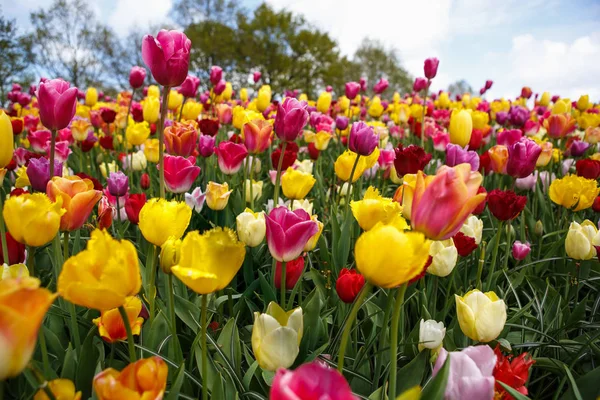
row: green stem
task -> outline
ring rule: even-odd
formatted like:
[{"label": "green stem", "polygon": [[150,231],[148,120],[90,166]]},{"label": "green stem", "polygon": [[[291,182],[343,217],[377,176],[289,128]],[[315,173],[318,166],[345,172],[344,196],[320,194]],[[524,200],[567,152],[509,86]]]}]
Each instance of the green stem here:
[{"label": "green stem", "polygon": [[65,231],[63,234],[63,262],[65,262],[69,257],[69,237],[70,233],[69,231]]},{"label": "green stem", "polygon": [[424,135],[424,123],[425,111],[427,107],[426,99],[427,99],[429,85],[429,81],[428,79],[427,86],[425,89],[425,95],[423,101],[422,115],[421,128],[421,147],[424,149],[425,140]]},{"label": "green stem", "polygon": [[397,358],[398,336],[398,330],[400,315],[401,313],[407,287],[407,283],[403,283],[398,289],[391,322],[390,345],[390,363],[391,361],[389,380],[389,398],[392,399],[396,398],[396,389],[397,367]]},{"label": "green stem", "polygon": [[168,108],[168,99],[170,91],[170,87],[166,86],[163,89],[161,108],[160,120],[158,128],[159,150],[159,176],[160,198],[165,198],[164,166],[164,125]]},{"label": "green stem", "polygon": [[486,242],[484,240],[482,243],[478,265],[477,276],[476,284],[476,288],[481,290],[482,281],[481,280],[483,268],[485,261]]},{"label": "green stem", "polygon": [[[357,154],[356,158],[351,171],[349,179],[347,182],[348,184],[346,196],[345,209],[345,219],[347,219],[348,215],[349,206],[350,200],[350,195],[353,178],[360,158],[360,154]],[[340,199],[342,195],[342,190],[340,190],[340,197],[339,195]],[[343,185],[342,188],[343,190]]]},{"label": "green stem", "polygon": [[250,207],[254,212],[254,205],[253,184],[253,172],[255,160],[255,154],[251,159],[249,175],[250,187],[249,189],[250,193]]},{"label": "green stem", "polygon": [[188,99],[189,98],[185,97],[181,105],[180,112],[178,118],[178,122],[180,122],[181,121],[183,109],[185,104]]},{"label": "green stem", "polygon": [[[54,394],[50,389],[48,385],[48,382],[41,372],[32,364],[29,364],[28,368],[30,369],[35,378],[38,383],[39,386],[36,388],[39,390],[43,390],[48,398],[51,400],[56,400],[56,398]],[[1,387],[0,390],[1,392]]]},{"label": "green stem", "polygon": [[118,308],[126,330],[128,343],[130,362],[133,363],[137,360],[134,343],[133,336],[129,320],[127,313],[123,305]]},{"label": "green stem", "polygon": [[338,371],[342,372],[344,364],[344,357],[347,344],[351,332],[351,328],[366,295],[372,290],[372,286],[368,281],[363,287],[356,299],[345,323],[340,345],[338,356]]},{"label": "green stem", "polygon": [[281,304],[282,308],[285,308],[286,286],[286,262],[284,261],[282,262],[281,263],[281,267],[280,286]]},{"label": "green stem", "polygon": [[153,321],[155,314],[156,281],[157,268],[157,264],[156,260],[157,256],[157,247],[154,245],[152,245],[153,249],[151,259],[146,262],[151,264],[147,269],[150,275],[149,280],[149,284],[147,296],[147,299],[149,303],[149,321],[151,325]]},{"label": "green stem", "polygon": [[10,265],[9,255],[6,237],[6,231],[3,214],[2,216],[4,197],[4,192],[0,189],[0,236],[1,246],[3,258],[4,263]]},{"label": "green stem", "polygon": [[504,227],[503,221],[499,221],[497,237],[493,250],[491,263],[487,281],[486,286],[486,290],[491,290],[491,286],[497,258],[499,246],[501,240],[503,227]]},{"label": "green stem", "polygon": [[77,355],[81,358],[81,346],[79,329],[77,319],[77,315],[75,306],[73,303],[69,303],[69,308],[71,328],[71,337],[75,347]]},{"label": "green stem", "polygon": [[55,154],[55,147],[57,131],[56,130],[52,130],[51,139],[50,151],[49,168],[49,173],[50,179],[51,181],[54,176]]},{"label": "green stem", "polygon": [[45,338],[45,334],[43,330],[43,326],[42,326],[39,332],[39,342],[40,348],[42,355],[42,362],[43,366],[44,374],[49,375],[51,371],[50,372],[50,367],[47,347]]},{"label": "green stem", "polygon": [[[390,292],[387,300],[383,318],[382,323],[383,328],[379,338],[378,352],[381,353],[385,345],[386,335],[385,328],[387,325],[390,313],[392,309],[392,304],[394,303],[394,299]],[[373,392],[379,385],[379,376],[381,369],[381,365],[382,357],[375,357],[375,366],[373,386]]]},{"label": "green stem", "polygon": [[32,246],[26,246],[27,248],[28,253],[27,260],[27,265],[29,272],[30,276],[35,277],[35,259],[36,247]]},{"label": "green stem", "polygon": [[207,342],[206,338],[207,332],[207,299],[208,295],[202,295],[201,316],[201,333],[202,367],[202,400],[208,400],[208,367],[207,346]]},{"label": "green stem", "polygon": [[[169,312],[171,320],[173,340],[172,339],[173,349],[173,354],[178,357],[179,353],[178,348],[178,342],[179,340],[177,334],[176,319],[175,308],[174,293],[174,289],[172,273],[167,274],[168,282],[168,288],[167,293],[168,291],[169,307]],[[180,362],[179,358],[177,361]]]},{"label": "green stem", "polygon": [[275,185],[274,196],[274,204],[273,206],[275,209],[278,205],[280,187],[281,173],[282,166],[285,152],[287,146],[287,142],[284,142],[281,151],[278,163],[276,179]]}]

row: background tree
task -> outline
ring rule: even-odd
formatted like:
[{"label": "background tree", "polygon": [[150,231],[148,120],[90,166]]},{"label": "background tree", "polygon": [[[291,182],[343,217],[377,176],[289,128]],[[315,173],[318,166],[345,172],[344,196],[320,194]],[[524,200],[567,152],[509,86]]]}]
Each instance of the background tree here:
[{"label": "background tree", "polygon": [[173,5],[171,12],[173,19],[182,26],[189,26],[204,21],[218,21],[225,25],[232,26],[236,21],[236,15],[241,9],[239,4],[239,0],[176,0]]},{"label": "background tree", "polygon": [[462,79],[462,80],[457,81],[449,85],[447,90],[450,95],[462,95],[466,93],[473,94],[473,90],[472,88],[466,80]]},{"label": "background tree", "polygon": [[23,73],[29,64],[31,59],[31,49],[27,42],[18,33],[15,20],[9,20],[0,15],[0,102],[4,101],[6,93],[10,84],[14,82],[19,81]]}]

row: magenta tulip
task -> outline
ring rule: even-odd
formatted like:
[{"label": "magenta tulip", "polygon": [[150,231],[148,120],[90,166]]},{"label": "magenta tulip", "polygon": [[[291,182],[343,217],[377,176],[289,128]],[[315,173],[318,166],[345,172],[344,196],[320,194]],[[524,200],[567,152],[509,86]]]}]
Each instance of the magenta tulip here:
[{"label": "magenta tulip", "polygon": [[74,87],[70,88],[70,84],[62,79],[55,79],[40,83],[37,95],[39,106],[39,113],[42,124],[47,128],[51,130],[59,130],[67,127],[75,115],[77,102],[77,96],[78,90]]},{"label": "magenta tulip", "polygon": [[291,261],[300,256],[308,240],[318,232],[319,228],[316,222],[311,220],[311,216],[301,208],[291,212],[287,207],[280,206],[272,210],[266,217],[266,234],[268,247],[272,257],[281,262]]},{"label": "magenta tulip", "polygon": [[144,62],[151,72],[155,80],[163,86],[168,87],[180,86],[184,81],[188,73],[191,42],[184,33],[176,31],[161,30],[155,38],[149,35],[144,36],[142,44],[142,57]]},{"label": "magenta tulip", "polygon": [[309,119],[309,114],[307,110],[307,103],[303,101],[299,101],[294,98],[287,97],[283,102],[278,105],[278,109],[275,120],[274,128],[277,135],[282,141],[295,141],[306,125]]},{"label": "magenta tulip", "polygon": [[531,139],[524,138],[508,147],[508,160],[506,170],[508,175],[518,178],[525,178],[534,172],[537,160],[542,151],[541,147]]},{"label": "magenta tulip", "polygon": [[356,82],[347,82],[345,85],[345,94],[347,98],[351,100],[355,99],[359,92],[361,88],[360,84]]},{"label": "magenta tulip", "polygon": [[226,82],[225,80],[221,80],[215,84],[213,90],[216,95],[221,95],[224,91],[226,88]]},{"label": "magenta tulip", "polygon": [[182,95],[187,98],[192,98],[196,96],[198,88],[200,84],[200,79],[192,75],[188,75],[185,79],[178,91]]},{"label": "magenta tulip", "polygon": [[519,141],[523,136],[523,132],[519,129],[512,129],[508,130],[504,130],[497,134],[497,144],[500,145],[509,146]]},{"label": "magenta tulip", "polygon": [[168,191],[175,193],[182,193],[186,192],[191,188],[201,169],[195,165],[195,157],[192,156],[187,158],[176,156],[165,155],[164,166],[165,185]]},{"label": "magenta tulip", "polygon": [[491,89],[492,85],[493,85],[493,81],[491,80],[486,80],[485,85],[485,89],[487,90]]},{"label": "magenta tulip", "polygon": [[199,135],[199,141],[198,150],[201,156],[206,158],[214,154],[215,148],[215,137],[208,135]]},{"label": "magenta tulip", "polygon": [[420,77],[419,77],[415,79],[413,86],[413,91],[418,92],[419,92],[427,88],[428,84],[427,79]]},{"label": "magenta tulip", "polygon": [[382,78],[375,84],[373,89],[376,94],[380,94],[382,93],[388,88],[389,84],[388,80],[384,78]]},{"label": "magenta tulip", "polygon": [[129,78],[129,82],[131,86],[133,89],[137,89],[143,86],[146,76],[146,71],[143,67],[135,66],[131,68]]},{"label": "magenta tulip", "polygon": [[437,71],[439,64],[439,59],[435,58],[429,58],[424,61],[424,71],[425,77],[429,80],[433,79],[437,75]]},{"label": "magenta tulip", "polygon": [[[56,162],[62,163],[66,162],[68,158],[72,151],[69,147],[69,141],[59,141],[55,143],[55,158]],[[51,143],[49,140],[46,144],[45,149],[47,157],[50,157],[51,149]]]},{"label": "magenta tulip", "polygon": [[253,79],[254,83],[256,83],[261,79],[262,73],[259,71],[255,71],[253,74]]},{"label": "magenta tulip", "polygon": [[215,151],[217,155],[219,168],[225,175],[232,175],[238,172],[242,165],[244,160],[248,154],[246,147],[242,144],[238,144],[230,141],[224,141],[219,144]]},{"label": "magenta tulip", "polygon": [[368,125],[363,120],[352,124],[349,137],[348,148],[352,151],[363,156],[368,156],[373,153],[379,142],[379,135],[375,134],[373,127]]},{"label": "magenta tulip", "polygon": [[51,139],[52,133],[48,130],[39,130],[35,131],[29,131],[27,137],[30,143],[31,148],[34,152],[41,153],[46,151],[47,144]]},{"label": "magenta tulip", "polygon": [[217,66],[212,66],[210,69],[210,74],[209,78],[210,82],[214,85],[217,85],[222,79],[223,72],[221,67]]},{"label": "magenta tulip", "polygon": [[468,146],[463,149],[461,146],[454,144],[448,144],[446,147],[446,165],[452,167],[464,163],[469,163],[471,166],[471,170],[475,171],[479,170],[480,161],[479,156],[476,151],[468,151]]},{"label": "magenta tulip", "polygon": [[523,243],[517,240],[513,243],[512,250],[512,254],[515,259],[520,261],[521,260],[525,259],[529,253],[530,253],[531,249],[529,242],[527,242]]},{"label": "magenta tulip", "polygon": [[273,380],[270,395],[270,400],[293,400],[316,399],[339,400],[353,400],[357,399],[352,393],[351,389],[348,383],[342,375],[337,370],[330,368],[323,363],[315,361],[314,362],[301,365],[296,370],[292,371],[281,368],[277,372]]},{"label": "magenta tulip", "polygon": [[[31,188],[36,191],[45,192],[47,184],[50,179],[50,164],[47,158],[42,157],[38,159],[34,158],[30,159],[29,163],[26,170],[27,175],[31,184]],[[55,163],[53,176],[62,176],[62,163]]]}]

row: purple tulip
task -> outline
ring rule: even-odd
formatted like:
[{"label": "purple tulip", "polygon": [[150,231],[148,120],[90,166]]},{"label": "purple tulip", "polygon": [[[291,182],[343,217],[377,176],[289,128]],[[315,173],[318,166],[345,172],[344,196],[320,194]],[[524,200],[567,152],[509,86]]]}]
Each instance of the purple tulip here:
[{"label": "purple tulip", "polygon": [[479,171],[480,160],[477,152],[468,150],[468,145],[464,148],[458,145],[454,144],[448,144],[446,147],[446,165],[453,167],[459,164],[466,163],[471,164],[471,171]]},{"label": "purple tulip", "polygon": [[261,79],[262,73],[259,71],[255,71],[253,74],[253,79],[254,83],[256,83]]},{"label": "purple tulip", "polygon": [[318,232],[319,228],[316,222],[311,220],[311,216],[303,209],[298,209],[291,211],[286,207],[281,206],[272,210],[266,217],[266,237],[269,251],[274,259],[281,262],[291,261],[297,258],[302,252],[308,240]]},{"label": "purple tulip", "polygon": [[124,173],[119,171],[120,172],[111,172],[107,180],[107,187],[110,194],[116,197],[121,197],[127,194],[129,186],[129,182],[128,177]]},{"label": "purple tulip", "polygon": [[210,99],[209,95],[205,93],[202,93],[199,98],[200,103],[203,103],[201,104],[206,105]]},{"label": "purple tulip", "polygon": [[221,67],[217,66],[212,66],[210,69],[210,73],[209,78],[210,82],[214,85],[217,85],[222,79],[223,72]]},{"label": "purple tulip", "polygon": [[359,83],[355,82],[347,82],[345,85],[345,94],[347,98],[351,100],[355,99],[361,89],[361,85]]},{"label": "purple tulip", "polygon": [[422,90],[426,89],[428,84],[427,79],[420,77],[419,77],[415,79],[413,86],[413,91],[418,92],[422,91]]},{"label": "purple tulip", "polygon": [[579,157],[585,154],[590,145],[589,143],[579,140],[575,140],[577,141],[573,141],[570,147],[570,152],[571,156],[575,157]]},{"label": "purple tulip", "polygon": [[525,259],[529,253],[530,253],[531,249],[529,242],[527,242],[523,243],[517,240],[513,243],[512,250],[512,254],[515,259],[520,261],[521,260]]},{"label": "purple tulip", "polygon": [[31,84],[29,88],[29,93],[31,96],[35,96],[37,91],[37,86],[35,84]]},{"label": "purple tulip", "polygon": [[348,127],[349,121],[347,117],[343,116],[337,116],[335,121],[336,127],[337,129],[342,131],[346,129]]},{"label": "purple tulip", "polygon": [[509,118],[508,112],[502,111],[496,113],[496,122],[500,125],[504,125],[508,120],[508,116]]},{"label": "purple tulip", "polygon": [[348,148],[352,151],[363,156],[370,156],[379,143],[379,136],[374,133],[373,127],[368,125],[364,121],[360,121],[352,124],[349,137]]},{"label": "purple tulip", "polygon": [[193,98],[196,96],[198,88],[200,84],[200,79],[192,75],[188,75],[178,90],[178,92],[187,98]]},{"label": "purple tulip", "polygon": [[507,129],[497,134],[497,144],[500,145],[509,146],[519,141],[523,136],[522,130],[517,129],[513,129],[509,130]]},{"label": "purple tulip", "polygon": [[283,141],[294,141],[302,131],[308,122],[309,116],[307,109],[307,103],[303,101],[299,101],[293,98],[288,97],[283,102],[279,104],[274,124],[274,130],[278,137]]},{"label": "purple tulip", "polygon": [[388,88],[389,84],[388,80],[384,78],[382,78],[375,84],[373,89],[376,94],[380,94],[382,93]]},{"label": "purple tulip", "polygon": [[524,138],[508,147],[508,151],[507,174],[517,178],[523,178],[533,173],[536,167],[537,160],[542,151],[541,147],[531,139]]},{"label": "purple tulip", "polygon": [[[50,179],[50,172],[49,159],[42,157],[38,159],[34,158],[30,159],[29,164],[27,167],[26,172],[33,190],[46,193],[46,187]],[[55,163],[54,168],[54,176],[62,176],[62,163]]]},{"label": "purple tulip", "polygon": [[439,59],[435,58],[429,58],[424,61],[424,71],[425,77],[429,80],[433,79],[437,75],[437,71],[439,64]]},{"label": "purple tulip", "polygon": [[133,66],[130,71],[129,80],[130,84],[133,89],[137,89],[143,86],[144,82],[146,78],[146,71],[143,67],[137,66]]},{"label": "purple tulip", "polygon": [[448,357],[450,357],[450,370],[444,396],[445,400],[462,400],[466,399],[491,400],[494,398],[494,390],[495,380],[493,375],[493,371],[496,364],[497,358],[492,349],[486,345],[468,347],[459,352],[454,352],[448,353],[443,347],[440,351],[433,370],[432,375],[435,376],[439,371]]},{"label": "purple tulip", "polygon": [[509,117],[511,124],[512,124],[518,127],[522,127],[529,118],[530,114],[529,115],[529,110],[523,107],[519,106],[512,106],[509,112]]},{"label": "purple tulip", "polygon": [[142,44],[142,59],[151,72],[155,80],[164,87],[173,87],[181,85],[184,81],[188,73],[191,42],[184,33],[176,31],[161,30],[155,38],[149,35],[144,36]]},{"label": "purple tulip", "polygon": [[215,144],[215,137],[208,135],[200,135],[199,140],[198,150],[201,156],[206,158],[211,156],[214,152]]},{"label": "purple tulip", "polygon": [[56,79],[40,83],[37,95],[39,106],[39,113],[41,122],[47,129],[54,130],[64,129],[68,126],[76,112],[77,98],[78,89],[74,87],[70,89],[70,84],[62,79]]}]

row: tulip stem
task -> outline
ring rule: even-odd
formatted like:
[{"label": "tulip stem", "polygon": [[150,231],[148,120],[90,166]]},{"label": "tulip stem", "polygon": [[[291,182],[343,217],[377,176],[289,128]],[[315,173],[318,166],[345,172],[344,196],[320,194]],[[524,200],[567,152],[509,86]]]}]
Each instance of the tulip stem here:
[{"label": "tulip stem", "polygon": [[424,90],[425,95],[423,101],[422,115],[421,128],[421,146],[424,150],[425,139],[424,132],[424,120],[427,104],[426,99],[427,99],[429,84],[430,82],[428,78],[427,86]]},{"label": "tulip stem", "polygon": [[[42,373],[31,363],[30,363],[28,367],[33,375],[39,386],[37,388],[38,390],[42,390],[50,400],[56,400],[55,396],[48,385],[48,382]],[[3,395],[2,388],[0,385],[0,397]]]},{"label": "tulip stem", "polygon": [[495,266],[497,259],[498,252],[501,239],[502,235],[502,231],[504,226],[503,221],[499,221],[498,228],[497,238],[493,249],[491,263],[485,290],[489,291],[491,288]]},{"label": "tulip stem", "polygon": [[282,260],[281,265],[280,287],[281,301],[281,305],[284,309],[285,311],[286,284],[286,262]]},{"label": "tulip stem", "polygon": [[[35,258],[36,248],[33,246],[26,246],[27,250],[27,265],[30,276],[35,277]],[[7,254],[9,253],[4,253]]]},{"label": "tulip stem", "polygon": [[275,209],[278,205],[280,187],[281,175],[281,171],[285,152],[287,145],[287,141],[284,141],[282,146],[280,155],[277,168],[276,180],[275,184],[274,197],[274,202],[273,206]]},{"label": "tulip stem", "polygon": [[344,357],[347,344],[351,331],[353,323],[357,316],[358,312],[362,305],[363,301],[366,296],[372,289],[372,286],[368,281],[363,287],[361,291],[355,300],[352,308],[350,313],[347,318],[344,326],[344,330],[342,336],[338,356],[338,371],[342,372],[344,363]]},{"label": "tulip stem", "polygon": [[127,313],[123,305],[118,308],[127,334],[127,338],[129,351],[130,362],[133,363],[137,360],[134,343],[133,336],[129,320]]},{"label": "tulip stem", "polygon": [[184,106],[188,99],[188,97],[184,97],[184,99],[181,105],[178,119],[178,122],[180,122],[182,117],[182,113]]},{"label": "tulip stem", "polygon": [[0,236],[1,246],[3,258],[3,262],[10,266],[11,263],[9,257],[8,247],[7,243],[6,234],[6,230],[4,220],[2,213],[4,200],[4,192],[0,190]]},{"label": "tulip stem", "polygon": [[168,99],[170,91],[170,87],[166,86],[163,89],[161,108],[160,120],[158,128],[159,150],[159,176],[160,198],[165,198],[164,166],[164,123],[165,123],[168,106]]},{"label": "tulip stem", "polygon": [[174,289],[172,273],[167,274],[168,280],[168,287],[169,311],[171,320],[173,340],[172,339],[173,349],[173,354],[176,355],[177,360],[175,361],[180,362],[179,355],[180,351],[178,350],[179,346],[179,340],[177,335],[176,318],[175,310]]},{"label": "tulip stem", "polygon": [[396,398],[396,389],[397,367],[397,358],[398,336],[398,326],[407,287],[407,283],[404,283],[398,288],[392,316],[390,338],[390,360],[389,391],[388,397],[392,399]]},{"label": "tulip stem", "polygon": [[[253,183],[253,173],[255,158],[255,156],[252,156],[251,159],[249,175],[250,187],[249,189],[250,193],[250,207],[254,212],[254,204]],[[244,195],[245,197],[245,193],[244,191]]]},{"label": "tulip stem", "polygon": [[81,348],[79,328],[78,326],[76,309],[74,303],[69,303],[69,308],[71,323],[71,332],[72,340],[74,344],[78,357],[81,357]]},{"label": "tulip stem", "polygon": [[479,261],[478,264],[477,277],[476,284],[476,288],[481,290],[482,289],[481,285],[482,285],[481,279],[483,268],[485,261],[486,243],[484,240],[482,243]]},{"label": "tulip stem", "polygon": [[69,257],[69,239],[70,233],[69,231],[65,231],[63,234],[63,262],[67,262],[66,261]]},{"label": "tulip stem", "polygon": [[156,261],[157,255],[157,247],[152,244],[151,259],[146,261],[146,267],[150,274],[149,281],[148,291],[146,295],[149,305],[149,320],[150,324],[153,322],[155,314],[155,308],[156,286],[156,272],[157,265]]},{"label": "tulip stem", "polygon": [[57,131],[56,130],[52,130],[51,137],[50,153],[49,166],[49,175],[51,181],[54,176],[55,154],[55,147]]},{"label": "tulip stem", "polygon": [[205,295],[201,295],[202,299],[201,310],[201,330],[202,370],[202,400],[208,400],[208,371],[207,342],[206,338],[207,332],[207,299],[208,295],[204,294]]},{"label": "tulip stem", "polygon": [[[351,171],[349,179],[347,182],[348,185],[346,189],[346,195],[345,210],[344,214],[346,219],[348,218],[348,214],[350,199],[350,195],[351,187],[353,179],[359,160],[361,156],[360,154],[357,154],[356,158]],[[340,191],[340,198],[341,198],[343,191],[343,184],[342,187]]]}]

